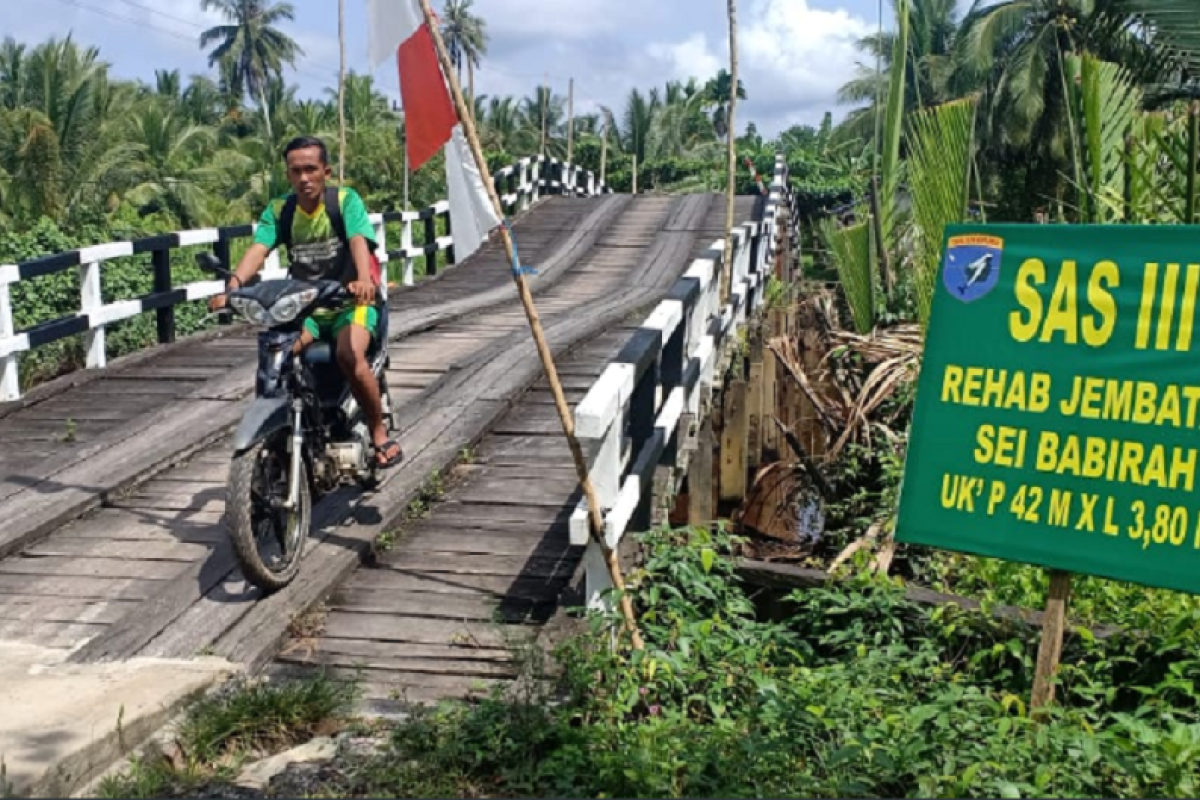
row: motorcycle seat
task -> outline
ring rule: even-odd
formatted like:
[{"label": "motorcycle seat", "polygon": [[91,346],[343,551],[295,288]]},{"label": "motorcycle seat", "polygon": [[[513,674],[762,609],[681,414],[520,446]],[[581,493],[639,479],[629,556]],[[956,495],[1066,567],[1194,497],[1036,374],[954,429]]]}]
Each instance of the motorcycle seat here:
[{"label": "motorcycle seat", "polygon": [[316,341],[303,350],[301,356],[303,363],[307,366],[329,365],[335,363],[335,356],[334,347],[331,343],[320,341]]},{"label": "motorcycle seat", "polygon": [[[310,367],[336,364],[336,344],[323,341],[315,341],[302,351],[301,357],[304,364]],[[367,357],[372,360],[380,349],[378,340],[373,340],[367,351]]]}]

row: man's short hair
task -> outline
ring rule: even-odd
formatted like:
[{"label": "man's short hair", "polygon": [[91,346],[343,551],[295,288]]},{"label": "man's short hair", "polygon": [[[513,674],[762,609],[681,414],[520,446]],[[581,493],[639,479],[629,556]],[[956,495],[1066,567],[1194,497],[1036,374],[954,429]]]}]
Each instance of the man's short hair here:
[{"label": "man's short hair", "polygon": [[320,160],[322,165],[328,165],[328,152],[325,143],[320,138],[312,136],[300,136],[291,140],[286,146],[283,155],[284,162],[292,151],[314,147],[318,148],[320,155]]}]

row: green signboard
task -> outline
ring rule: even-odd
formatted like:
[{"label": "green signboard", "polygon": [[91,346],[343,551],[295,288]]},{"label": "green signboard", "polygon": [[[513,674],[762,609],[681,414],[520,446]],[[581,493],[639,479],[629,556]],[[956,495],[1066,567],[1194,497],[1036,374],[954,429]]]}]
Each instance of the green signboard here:
[{"label": "green signboard", "polygon": [[947,228],[918,387],[897,527],[897,540],[1200,594],[1200,334],[1195,312],[1200,283],[1200,228],[1157,226],[954,225]]}]

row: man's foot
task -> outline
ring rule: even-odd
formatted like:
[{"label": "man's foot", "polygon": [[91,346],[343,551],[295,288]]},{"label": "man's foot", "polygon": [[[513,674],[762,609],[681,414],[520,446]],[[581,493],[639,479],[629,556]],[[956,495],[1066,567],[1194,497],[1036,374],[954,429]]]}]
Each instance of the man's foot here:
[{"label": "man's foot", "polygon": [[403,460],[403,452],[399,444],[395,440],[389,439],[381,445],[375,445],[377,466],[381,469],[388,469],[394,466]]}]

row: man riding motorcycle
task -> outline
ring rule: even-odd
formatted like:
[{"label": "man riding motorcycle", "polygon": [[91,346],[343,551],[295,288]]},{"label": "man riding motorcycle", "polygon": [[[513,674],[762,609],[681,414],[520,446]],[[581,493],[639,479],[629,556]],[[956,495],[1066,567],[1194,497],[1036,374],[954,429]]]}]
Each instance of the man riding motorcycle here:
[{"label": "man riding motorcycle", "polygon": [[[302,280],[339,280],[356,299],[343,308],[317,311],[304,324],[304,333],[293,349],[297,353],[316,339],[335,343],[338,363],[367,419],[379,467],[386,470],[404,458],[400,445],[387,436],[379,388],[366,357],[372,338],[378,335],[378,310],[374,304],[379,277],[373,250],[377,245],[365,205],[354,188],[325,186],[331,174],[326,145],[316,137],[299,137],[288,143],[284,153],[288,180],[294,192],[271,201],[261,215],[253,243],[239,263],[226,288],[231,291],[244,285],[260,270],[272,249],[287,244],[290,277]],[[215,311],[225,306],[226,294],[213,297],[209,308]]]}]

